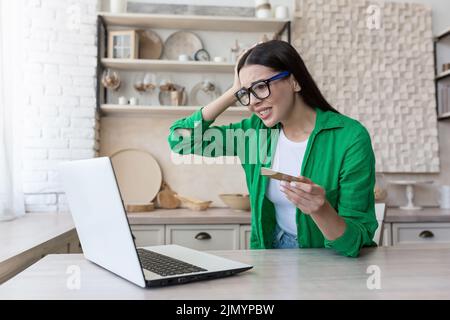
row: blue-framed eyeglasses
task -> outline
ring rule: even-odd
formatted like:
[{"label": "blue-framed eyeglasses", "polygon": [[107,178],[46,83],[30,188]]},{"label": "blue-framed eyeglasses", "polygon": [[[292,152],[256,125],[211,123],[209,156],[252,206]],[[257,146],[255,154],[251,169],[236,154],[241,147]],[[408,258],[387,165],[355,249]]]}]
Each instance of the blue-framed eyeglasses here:
[{"label": "blue-framed eyeglasses", "polygon": [[284,78],[290,75],[290,71],[284,71],[268,79],[264,80],[260,80],[255,82],[248,88],[242,88],[235,93],[235,96],[240,103],[244,106],[248,106],[250,103],[250,92],[255,97],[260,100],[265,99],[271,95],[270,86],[270,82]]}]

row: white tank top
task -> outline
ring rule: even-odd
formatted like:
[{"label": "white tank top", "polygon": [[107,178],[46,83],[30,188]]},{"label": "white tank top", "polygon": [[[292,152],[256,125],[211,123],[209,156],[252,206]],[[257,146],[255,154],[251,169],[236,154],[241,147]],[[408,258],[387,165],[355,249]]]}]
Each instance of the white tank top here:
[{"label": "white tank top", "polygon": [[[272,170],[291,175],[296,176],[300,175],[303,160],[309,138],[305,141],[301,142],[295,142],[288,140],[283,131],[281,128],[272,166]],[[280,191],[280,181],[273,179],[269,179],[269,181],[266,193],[267,198],[274,204],[276,212],[276,220],[281,229],[293,235],[297,236],[296,211],[296,206],[286,198],[286,195]]]}]

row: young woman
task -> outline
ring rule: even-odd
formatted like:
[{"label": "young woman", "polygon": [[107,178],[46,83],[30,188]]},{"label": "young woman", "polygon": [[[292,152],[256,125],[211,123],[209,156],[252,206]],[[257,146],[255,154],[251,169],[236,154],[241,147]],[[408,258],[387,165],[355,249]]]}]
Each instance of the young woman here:
[{"label": "young woman", "polygon": [[[273,40],[255,46],[243,54],[237,63],[234,86],[213,102],[186,118],[178,120],[171,126],[168,140],[172,150],[181,154],[195,153],[205,155],[204,151],[212,143],[219,143],[222,152],[209,152],[208,156],[238,155],[239,144],[230,143],[229,134],[236,131],[275,130],[278,134],[274,140],[270,134],[265,139],[259,138],[255,144],[246,139],[243,145],[246,153],[264,148],[274,150],[265,160],[251,161],[241,158],[251,202],[252,214],[251,249],[286,248],[332,248],[346,256],[358,256],[361,247],[376,245],[372,240],[377,225],[374,206],[375,160],[368,131],[357,121],[340,114],[328,103],[319,90],[298,53],[291,45],[283,41]],[[237,100],[252,112],[251,117],[227,126],[211,126],[215,119],[230,106]],[[261,166],[299,177],[301,182],[278,181],[260,175]],[[221,139],[204,139],[205,135],[211,128],[223,134]],[[201,134],[193,133],[200,127]]]}]

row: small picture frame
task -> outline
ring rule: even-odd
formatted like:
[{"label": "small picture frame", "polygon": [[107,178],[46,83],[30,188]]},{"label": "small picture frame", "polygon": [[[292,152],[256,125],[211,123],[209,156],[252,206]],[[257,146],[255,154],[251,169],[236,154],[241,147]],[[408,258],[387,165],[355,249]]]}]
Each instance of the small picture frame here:
[{"label": "small picture frame", "polygon": [[136,30],[122,30],[118,31],[108,31],[108,58],[123,59],[138,59],[139,45],[139,38],[138,34]]}]

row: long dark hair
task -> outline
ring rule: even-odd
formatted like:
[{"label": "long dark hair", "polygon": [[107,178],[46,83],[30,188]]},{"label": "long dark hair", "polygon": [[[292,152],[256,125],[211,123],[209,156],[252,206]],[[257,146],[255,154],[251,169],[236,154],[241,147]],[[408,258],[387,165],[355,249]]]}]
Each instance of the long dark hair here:
[{"label": "long dark hair", "polygon": [[240,60],[236,70],[239,72],[243,66],[256,64],[265,66],[273,69],[277,71],[287,71],[291,72],[301,87],[301,91],[299,93],[305,102],[307,104],[313,108],[317,107],[325,111],[339,112],[330,105],[324,97],[306,67],[303,60],[295,49],[287,42],[279,40],[272,40],[257,45],[245,53]]}]

